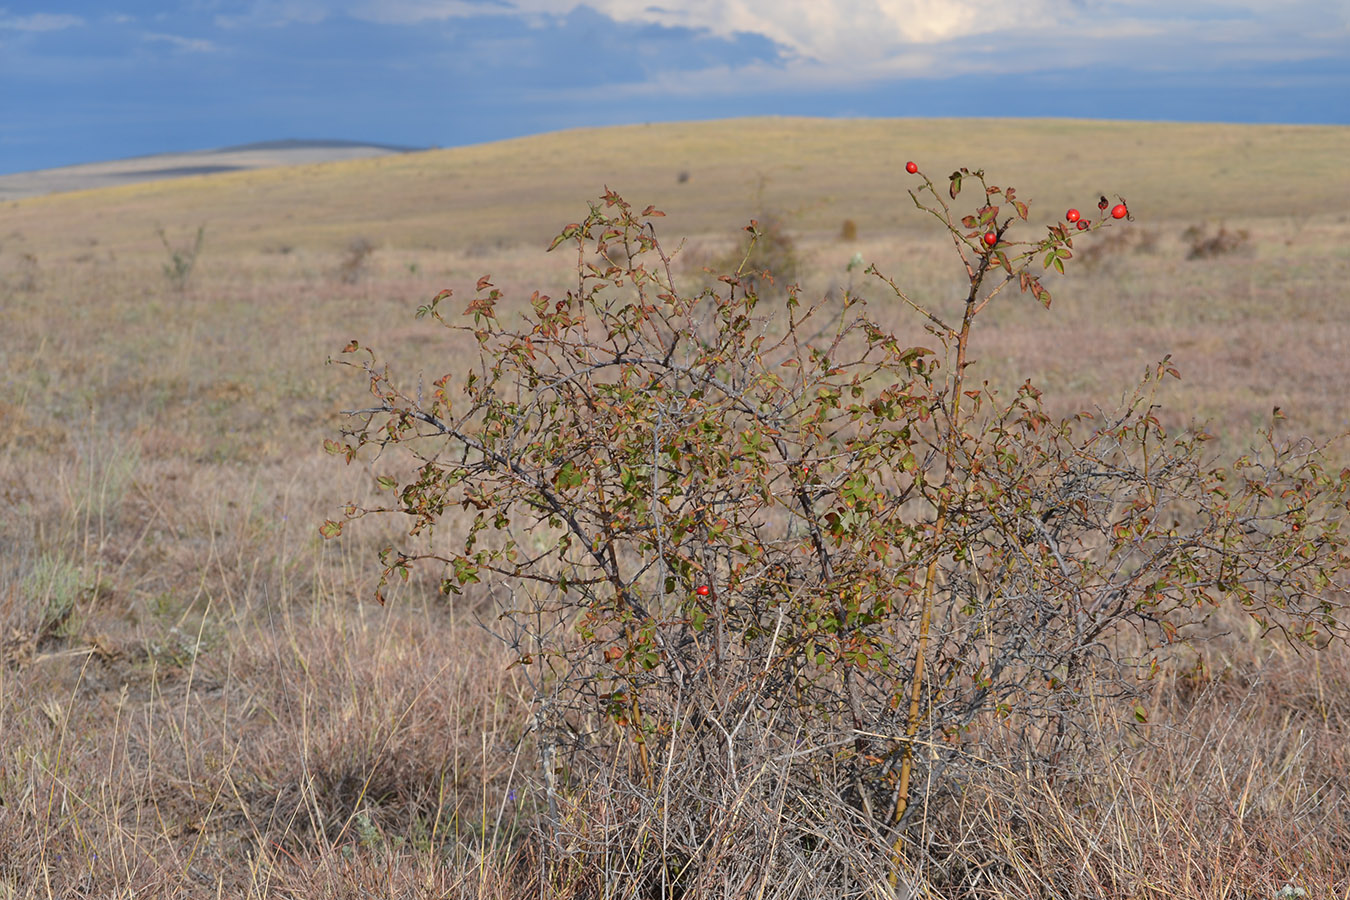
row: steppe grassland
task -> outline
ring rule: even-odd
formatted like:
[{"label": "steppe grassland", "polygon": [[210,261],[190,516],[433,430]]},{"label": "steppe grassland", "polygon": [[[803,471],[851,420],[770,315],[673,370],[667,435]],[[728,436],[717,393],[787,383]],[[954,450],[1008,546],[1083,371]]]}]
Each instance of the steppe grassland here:
[{"label": "steppe grassland", "polygon": [[[746,219],[776,214],[794,239],[806,297],[854,288],[881,322],[916,343],[932,341],[876,284],[844,270],[855,251],[936,308],[954,308],[962,282],[948,248],[907,198],[903,161],[913,157],[937,182],[958,165],[980,166],[1033,203],[1033,234],[1072,205],[1088,211],[1099,193],[1126,195],[1137,221],[1083,243],[1083,264],[1048,282],[1057,299],[1049,312],[1020,295],[995,306],[976,351],[982,373],[1004,387],[1032,377],[1060,413],[1116,401],[1151,362],[1170,351],[1184,376],[1163,395],[1169,425],[1208,419],[1227,450],[1241,450],[1277,405],[1289,415],[1281,433],[1330,437],[1350,421],[1350,223],[1350,129],[1064,122],[834,121],[769,119],[589,130],[406,156],[188,179],[22,201],[0,208],[0,498],[0,641],[0,891],[57,895],[73,885],[104,895],[206,896],[296,888],[318,896],[370,882],[387,895],[513,894],[499,851],[517,839],[520,810],[508,801],[531,757],[516,744],[525,727],[518,674],[473,620],[485,598],[436,599],[428,572],[381,609],[370,601],[376,549],[394,538],[396,522],[364,521],[330,544],[315,529],[350,497],[373,497],[376,466],[345,467],[321,451],[365,386],[324,362],[353,337],[427,379],[465,368],[467,344],[412,318],[414,308],[445,286],[463,303],[484,273],[522,307],[531,290],[565,291],[575,258],[541,249],[608,184],[640,207],[651,202],[669,214],[656,224],[668,248],[689,239],[676,267],[692,286],[705,266],[732,253]],[[1046,829],[1044,847],[997,847],[997,800],[972,797],[974,848],[1008,855],[1029,882],[1006,886],[1011,895],[1070,872],[1109,895],[1222,897],[1295,879],[1330,896],[1349,896],[1346,729],[1350,666],[1339,648],[1310,663],[1244,632],[1205,650],[1199,675],[1159,681],[1151,723],[1088,799],[1027,786],[1017,802]],[[207,238],[185,291],[170,288],[157,227],[182,246],[202,224]],[[1248,232],[1245,248],[1208,259],[1188,259],[1191,228]],[[349,284],[340,275],[356,238],[376,246]],[[839,239],[843,219],[857,223],[857,241]]]}]

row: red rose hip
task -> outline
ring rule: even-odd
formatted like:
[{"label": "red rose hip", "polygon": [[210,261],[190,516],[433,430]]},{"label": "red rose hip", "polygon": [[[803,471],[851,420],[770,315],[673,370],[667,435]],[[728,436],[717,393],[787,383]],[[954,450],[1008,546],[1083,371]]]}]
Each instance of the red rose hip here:
[{"label": "red rose hip", "polygon": [[1079,222],[1081,218],[1080,212],[1076,209],[1069,209],[1066,214],[1065,217],[1068,222],[1073,223]]},{"label": "red rose hip", "polygon": [[994,232],[986,232],[983,237],[983,241],[987,246],[992,247],[998,242],[998,235]]},{"label": "red rose hip", "polygon": [[1118,204],[1112,208],[1111,213],[1112,217],[1116,219],[1124,219],[1128,214],[1128,208],[1123,204]]},{"label": "red rose hip", "polygon": [[710,589],[708,585],[701,585],[696,588],[696,594],[700,596],[707,597],[710,593]]},{"label": "red rose hip", "polygon": [[1081,220],[1077,222],[1077,226],[1078,230],[1085,230],[1090,227],[1087,221]]},{"label": "red rose hip", "polygon": [[918,171],[918,167],[916,163],[912,161],[908,161],[905,166],[906,171],[910,174],[916,174]]}]

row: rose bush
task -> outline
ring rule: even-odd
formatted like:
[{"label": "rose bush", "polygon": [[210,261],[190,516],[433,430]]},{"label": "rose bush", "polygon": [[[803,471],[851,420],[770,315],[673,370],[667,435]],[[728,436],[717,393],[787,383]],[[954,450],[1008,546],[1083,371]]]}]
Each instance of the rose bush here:
[{"label": "rose bush", "polygon": [[[1170,434],[1161,426],[1151,391],[1177,370],[1166,359],[1150,369],[1131,398],[1115,413],[1053,420],[1030,381],[1006,395],[971,377],[971,348],[990,303],[1052,300],[1039,273],[1064,270],[1078,242],[1122,216],[1123,202],[1094,225],[1053,223],[1031,238],[1026,201],[963,168],[938,185],[926,177],[910,195],[919,211],[947,234],[969,290],[950,310],[920,304],[875,266],[867,269],[885,300],[911,309],[930,339],[915,347],[877,326],[856,294],[837,305],[805,303],[796,288],[769,310],[744,272],[694,295],[681,289],[649,208],[640,212],[610,191],[552,244],[576,252],[577,286],[558,299],[535,293],[525,310],[510,310],[486,276],[460,316],[451,314],[448,289],[419,310],[419,317],[471,334],[480,352],[474,365],[439,371],[427,392],[354,341],[346,349],[374,398],[328,448],[351,463],[396,448],[415,474],[379,476],[396,500],[382,507],[348,506],[347,519],[392,512],[409,522],[407,543],[383,550],[381,586],[432,565],[446,594],[493,587],[499,602],[490,628],[511,644],[533,689],[541,827],[550,865],[577,868],[604,857],[607,875],[690,889],[736,872],[800,865],[840,888],[904,868],[914,823],[979,767],[1012,763],[1052,772],[1107,701],[1128,717],[1146,717],[1137,692],[1167,644],[1185,640],[1224,604],[1295,643],[1317,646],[1345,631],[1339,616],[1347,558],[1343,530],[1350,470],[1332,468],[1321,448],[1266,436],[1264,450],[1221,467],[1208,457],[1203,429]],[[953,208],[972,185],[969,213]]]}]

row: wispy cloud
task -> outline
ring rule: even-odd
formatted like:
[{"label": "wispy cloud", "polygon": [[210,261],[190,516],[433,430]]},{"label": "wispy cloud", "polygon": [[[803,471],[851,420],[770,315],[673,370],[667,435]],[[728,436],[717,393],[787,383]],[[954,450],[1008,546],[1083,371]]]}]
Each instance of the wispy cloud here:
[{"label": "wispy cloud", "polygon": [[[871,54],[897,44],[921,44],[999,30],[1017,22],[1039,17],[1065,5],[1064,0],[1006,0],[998,5],[981,0],[678,0],[667,5],[635,3],[631,0],[332,0],[326,5],[331,11],[386,24],[402,24],[484,15],[565,16],[584,6],[620,23],[648,24],[689,29],[725,38],[741,34],[760,35],[810,60],[833,61],[862,52]],[[261,0],[255,8],[271,10],[273,15],[281,14],[295,0]]]},{"label": "wispy cloud", "polygon": [[214,18],[214,24],[218,27],[229,29],[244,28],[252,26],[274,27],[294,23],[315,24],[322,21],[332,13],[343,13],[342,4],[321,0],[255,0],[239,11],[218,13]]},{"label": "wispy cloud", "polygon": [[217,48],[211,41],[197,38],[190,38],[171,34],[150,32],[141,36],[147,41],[167,44],[177,50],[184,52],[203,53],[214,52]]},{"label": "wispy cloud", "polygon": [[10,16],[5,9],[0,9],[0,29],[30,32],[39,32],[58,31],[85,25],[85,20],[80,16],[65,14],[38,13],[21,16]]},{"label": "wispy cloud", "polygon": [[[269,21],[314,21],[328,13],[391,26],[486,16],[521,17],[545,28],[585,7],[619,24],[681,29],[715,39],[732,40],[751,34],[777,46],[782,66],[766,70],[759,61],[731,62],[730,68],[788,87],[826,74],[833,85],[907,77],[1067,69],[1104,64],[1153,68],[1212,66],[1341,56],[1350,33],[1350,7],[1341,0],[1175,0],[910,0],[655,0],[646,3],[633,0],[253,0],[250,16]],[[707,72],[711,81],[726,74],[722,64]]]},{"label": "wispy cloud", "polygon": [[[520,3],[515,0],[386,0],[356,0],[345,5],[345,11],[355,17],[385,24],[413,24],[424,21],[484,15],[506,15],[544,12],[562,16],[579,4],[566,2],[537,4]],[[592,8],[600,9],[598,4],[589,3]],[[533,7],[547,7],[542,10]]]}]

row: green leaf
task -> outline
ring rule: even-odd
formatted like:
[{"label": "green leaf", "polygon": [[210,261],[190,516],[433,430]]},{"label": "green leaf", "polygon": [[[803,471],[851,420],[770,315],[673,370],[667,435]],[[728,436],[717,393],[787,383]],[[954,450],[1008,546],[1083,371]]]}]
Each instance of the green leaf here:
[{"label": "green leaf", "polygon": [[468,583],[478,583],[480,579],[477,573],[478,567],[468,560],[462,557],[454,559],[452,565],[456,581],[461,585]]},{"label": "green leaf", "polygon": [[691,611],[690,618],[693,629],[697,632],[701,632],[704,628],[708,615],[706,611],[699,607],[694,607]]},{"label": "green leaf", "polygon": [[[574,237],[582,231],[581,224],[573,223],[565,227],[561,233],[555,238],[549,246],[546,252],[550,252],[565,241]],[[481,284],[479,289],[481,290]]]},{"label": "green leaf", "polygon": [[380,489],[387,490],[392,490],[398,487],[397,480],[390,476],[379,476],[377,479],[377,483]]},{"label": "green leaf", "polygon": [[343,524],[332,520],[328,520],[319,527],[319,533],[326,539],[331,539],[340,535],[343,528]]},{"label": "green leaf", "polygon": [[958,171],[951,174],[950,179],[951,183],[949,189],[950,197],[954,200],[961,190],[962,176],[961,172]]},{"label": "green leaf", "polygon": [[926,356],[933,355],[934,351],[928,348],[916,346],[907,349],[900,355],[900,362],[905,365],[908,366],[921,357]]},{"label": "green leaf", "polygon": [[416,315],[416,319],[422,319],[426,314],[434,313],[438,304],[443,300],[453,295],[453,289],[443,289],[427,304],[418,308]]},{"label": "green leaf", "polygon": [[569,460],[557,472],[554,479],[555,485],[561,490],[567,490],[581,485],[585,479],[584,474]]},{"label": "green leaf", "polygon": [[872,496],[868,479],[865,474],[859,472],[853,474],[845,483],[841,491],[841,496],[847,501],[855,505],[868,499]]}]

